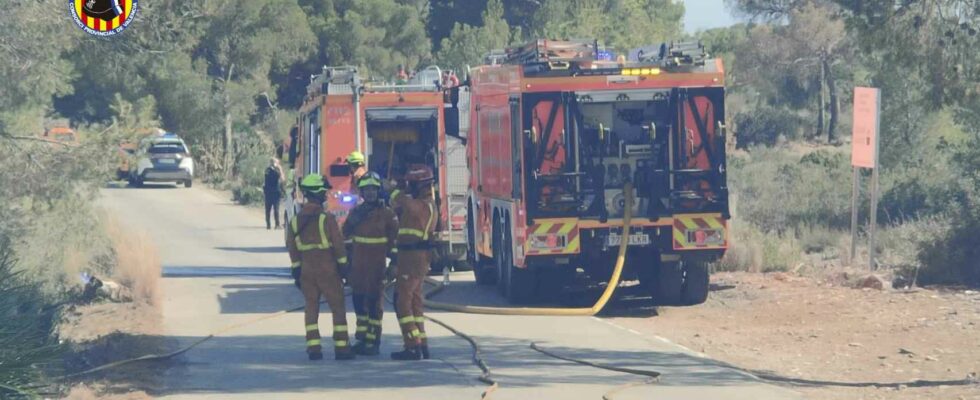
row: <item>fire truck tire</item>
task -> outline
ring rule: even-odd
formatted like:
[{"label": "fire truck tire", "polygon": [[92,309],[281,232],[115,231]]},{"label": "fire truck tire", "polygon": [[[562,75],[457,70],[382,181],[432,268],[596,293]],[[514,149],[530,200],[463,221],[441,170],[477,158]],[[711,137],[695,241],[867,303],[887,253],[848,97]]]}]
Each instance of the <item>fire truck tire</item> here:
[{"label": "fire truck tire", "polygon": [[496,284],[498,280],[497,272],[493,265],[483,260],[474,266],[473,271],[476,282],[479,285],[483,285],[487,286]]},{"label": "fire truck tire", "polygon": [[684,263],[684,271],[685,277],[681,297],[683,305],[696,305],[704,303],[708,297],[709,289],[709,267],[707,263],[703,262]]},{"label": "fire truck tire", "polygon": [[654,270],[640,275],[641,282],[646,288],[651,295],[655,304],[665,306],[673,306],[682,304],[681,300],[683,283],[683,271],[679,263],[668,263],[658,264]]},{"label": "fire truck tire", "polygon": [[[492,243],[493,259],[495,268],[497,288],[500,293],[506,295],[507,285],[509,281],[508,272],[509,274],[509,268],[505,268],[503,248],[503,234],[500,223],[494,222],[492,229],[493,239]],[[497,221],[496,215],[493,221]]]},{"label": "fire truck tire", "polygon": [[533,299],[537,283],[535,271],[530,270],[526,268],[518,268],[512,264],[512,260],[513,244],[511,227],[509,221],[505,225],[503,232],[504,239],[502,248],[504,256],[502,265],[507,271],[506,275],[508,281],[506,285],[505,295],[511,304],[523,304],[529,302]]}]

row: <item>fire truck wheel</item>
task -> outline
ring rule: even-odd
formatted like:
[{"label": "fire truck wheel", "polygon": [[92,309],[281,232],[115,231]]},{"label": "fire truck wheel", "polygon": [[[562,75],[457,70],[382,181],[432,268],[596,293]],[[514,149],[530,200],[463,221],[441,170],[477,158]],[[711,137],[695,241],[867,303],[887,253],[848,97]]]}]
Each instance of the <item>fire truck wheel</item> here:
[{"label": "fire truck wheel", "polygon": [[512,232],[510,224],[506,223],[503,233],[504,237],[502,249],[504,254],[502,266],[507,270],[506,276],[508,281],[506,285],[505,293],[509,302],[513,304],[521,304],[529,302],[533,299],[537,283],[535,271],[530,270],[526,268],[519,268],[512,265],[512,255],[513,249]]},{"label": "fire truck wheel", "polygon": [[684,263],[684,270],[685,276],[683,288],[681,295],[683,305],[696,305],[704,303],[708,297],[709,287],[709,268],[707,263],[702,262]]},{"label": "fire truck wheel", "polygon": [[497,283],[497,273],[496,269],[492,263],[486,262],[488,261],[484,259],[473,266],[473,271],[476,282],[479,285],[493,285]]},{"label": "fire truck wheel", "polygon": [[653,266],[652,270],[647,270],[639,276],[642,284],[651,295],[655,304],[666,306],[681,305],[681,299],[683,283],[683,272],[679,263],[659,263]]},{"label": "fire truck wheel", "polygon": [[503,233],[499,223],[495,222],[492,229],[493,239],[492,244],[494,267],[494,271],[497,278],[496,281],[498,291],[502,294],[506,294],[506,287],[509,281],[508,273],[510,268],[504,268],[505,264],[503,261],[504,258],[502,242],[503,244]]},{"label": "fire truck wheel", "polygon": [[467,222],[466,229],[467,237],[466,260],[472,265],[478,268],[479,266],[477,262],[476,237],[475,231],[474,210],[471,203],[467,208]]}]

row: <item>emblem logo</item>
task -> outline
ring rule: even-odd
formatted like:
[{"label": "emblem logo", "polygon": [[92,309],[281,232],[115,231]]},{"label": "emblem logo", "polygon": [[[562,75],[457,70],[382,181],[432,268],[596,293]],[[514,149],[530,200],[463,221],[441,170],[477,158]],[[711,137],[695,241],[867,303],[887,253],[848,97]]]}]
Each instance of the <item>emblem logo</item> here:
[{"label": "emblem logo", "polygon": [[105,37],[117,34],[126,29],[133,20],[137,12],[138,0],[70,0],[68,3],[72,17],[76,24],[86,32],[92,35]]}]

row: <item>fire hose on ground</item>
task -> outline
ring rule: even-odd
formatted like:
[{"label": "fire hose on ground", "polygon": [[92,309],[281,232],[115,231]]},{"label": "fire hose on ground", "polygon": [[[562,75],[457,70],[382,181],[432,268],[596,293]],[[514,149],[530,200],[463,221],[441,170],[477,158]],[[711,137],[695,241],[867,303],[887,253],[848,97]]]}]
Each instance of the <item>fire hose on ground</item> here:
[{"label": "fire hose on ground", "polygon": [[[426,293],[424,304],[430,308],[460,313],[527,316],[592,316],[602,310],[611,298],[619,283],[624,265],[628,241],[624,239],[620,244],[617,260],[609,283],[594,306],[586,308],[503,308],[461,305],[433,301],[429,299],[446,287],[440,283],[428,278],[426,282],[437,285],[435,289]],[[724,363],[715,362],[720,366],[751,375],[763,381],[801,386],[880,387],[918,387],[978,385],[977,377],[973,376],[958,380],[917,380],[906,382],[840,382],[787,377],[762,371],[755,371]],[[135,358],[117,361],[83,371],[65,375],[58,378],[65,379],[86,375],[142,361],[157,361],[175,358],[216,337],[236,329],[263,321],[280,317],[289,313],[303,310],[305,306],[298,306],[223,327],[188,345],[172,352],[161,354],[150,354]],[[529,348],[549,357],[589,367],[647,377],[644,381],[619,386],[605,393],[602,399],[611,400],[614,394],[631,387],[655,383],[659,380],[661,372],[618,367],[590,362],[556,354],[542,348],[532,341]],[[482,396],[486,400],[500,385],[491,377],[491,370],[482,356],[478,342],[472,337],[436,318],[425,316],[431,321],[443,327],[469,343],[472,349],[472,362],[482,371],[478,380],[488,385]],[[625,202],[623,224],[623,236],[628,239],[632,212],[633,197],[631,183],[624,188]]]}]

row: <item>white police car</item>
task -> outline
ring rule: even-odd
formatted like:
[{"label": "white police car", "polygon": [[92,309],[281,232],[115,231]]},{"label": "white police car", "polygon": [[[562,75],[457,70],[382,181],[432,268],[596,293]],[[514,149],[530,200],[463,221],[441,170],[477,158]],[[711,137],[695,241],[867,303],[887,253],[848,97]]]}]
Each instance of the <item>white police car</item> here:
[{"label": "white police car", "polygon": [[130,171],[129,180],[133,186],[141,186],[146,182],[174,182],[178,184],[182,183],[186,187],[191,187],[193,182],[194,164],[188,148],[183,140],[173,133],[163,133],[165,134],[144,139],[141,143],[136,155],[136,161]]}]

